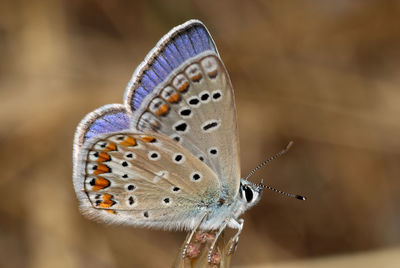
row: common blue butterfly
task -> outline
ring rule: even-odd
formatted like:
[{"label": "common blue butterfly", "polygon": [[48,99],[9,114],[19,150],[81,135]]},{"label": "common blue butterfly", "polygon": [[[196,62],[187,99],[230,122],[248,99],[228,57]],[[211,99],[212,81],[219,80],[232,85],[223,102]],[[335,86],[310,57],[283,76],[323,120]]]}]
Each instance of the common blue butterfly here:
[{"label": "common blue butterfly", "polygon": [[105,105],[88,114],[78,126],[75,135],[73,155],[73,182],[82,213],[89,218],[105,222],[172,230],[185,230],[194,232],[198,230],[217,230],[217,236],[228,226],[238,230],[232,241],[237,243],[244,221],[238,217],[259,201],[264,185],[252,183],[240,177],[239,145],[234,96],[230,79],[211,36],[205,26],[199,20],[191,20],[174,28],[162,38],[136,70],[127,86],[122,104]]}]

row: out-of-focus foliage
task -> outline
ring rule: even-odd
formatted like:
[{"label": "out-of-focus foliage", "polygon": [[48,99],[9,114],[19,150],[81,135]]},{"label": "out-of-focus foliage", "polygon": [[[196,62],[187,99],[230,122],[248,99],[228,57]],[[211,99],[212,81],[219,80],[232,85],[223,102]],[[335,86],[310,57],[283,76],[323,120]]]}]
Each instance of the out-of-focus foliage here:
[{"label": "out-of-focus foliage", "polygon": [[400,242],[400,29],[399,25],[400,3],[394,0],[249,1],[229,0],[161,1],[45,0],[41,1],[3,0],[0,4],[0,197],[0,267],[166,267],[172,263],[186,234],[98,224],[85,219],[78,212],[71,176],[72,139],[76,125],[85,114],[103,104],[121,102],[124,88],[134,69],[159,39],[174,26],[192,18],[198,18],[206,24],[212,34],[231,77],[235,91],[239,122],[243,176],[265,158],[279,151],[290,140],[294,140],[294,146],[289,153],[252,177],[279,189],[306,195],[309,200],[300,202],[266,191],[259,205],[246,213],[244,228],[237,250],[232,259],[232,265],[250,265],[312,259],[339,254],[353,255],[398,246]]}]

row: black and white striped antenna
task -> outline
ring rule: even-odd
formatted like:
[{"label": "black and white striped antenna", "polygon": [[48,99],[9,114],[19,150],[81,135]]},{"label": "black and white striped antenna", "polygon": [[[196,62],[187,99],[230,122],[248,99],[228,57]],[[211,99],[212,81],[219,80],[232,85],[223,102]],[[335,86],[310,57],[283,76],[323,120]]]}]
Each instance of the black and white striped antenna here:
[{"label": "black and white striped antenna", "polygon": [[[294,141],[290,141],[286,147],[278,153],[264,161],[257,166],[252,170],[249,173],[245,178],[245,180],[247,180],[258,170],[272,161],[279,157],[288,152],[288,151],[292,146]],[[306,197],[300,195],[292,194],[276,189],[270,186],[266,185],[263,184],[263,180],[261,180],[261,181],[258,185],[259,187],[271,190],[283,195],[301,200],[306,200]]]}]

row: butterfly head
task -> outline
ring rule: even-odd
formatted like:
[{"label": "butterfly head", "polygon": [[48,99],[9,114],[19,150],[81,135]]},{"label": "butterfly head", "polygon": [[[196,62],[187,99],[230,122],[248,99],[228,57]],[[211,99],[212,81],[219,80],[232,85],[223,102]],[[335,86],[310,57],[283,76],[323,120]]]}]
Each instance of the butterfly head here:
[{"label": "butterfly head", "polygon": [[244,179],[241,179],[239,191],[239,196],[242,202],[245,204],[246,208],[249,208],[253,206],[258,203],[261,198],[262,193],[263,189],[262,182],[259,183],[261,184],[255,184],[251,182]]}]

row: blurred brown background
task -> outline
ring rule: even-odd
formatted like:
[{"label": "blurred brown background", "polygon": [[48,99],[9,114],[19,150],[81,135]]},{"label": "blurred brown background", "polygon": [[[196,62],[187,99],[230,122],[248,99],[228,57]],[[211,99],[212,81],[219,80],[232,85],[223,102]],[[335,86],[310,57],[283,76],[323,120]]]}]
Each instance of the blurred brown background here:
[{"label": "blurred brown background", "polygon": [[[1,0],[0,5],[0,170],[0,267],[168,267],[172,262],[186,234],[97,224],[85,219],[79,214],[72,184],[71,150],[75,127],[84,115],[102,104],[121,102],[125,86],[135,68],[160,38],[174,26],[192,18],[198,18],[204,22],[212,34],[231,77],[235,90],[239,121],[243,176],[261,161],[282,149],[290,139],[296,143],[291,152],[260,171],[253,179],[264,178],[264,182],[279,189],[306,195],[308,202],[300,202],[266,191],[259,205],[245,214],[245,226],[237,252],[233,259],[233,266],[267,265],[273,267],[359,267],[355,262],[363,267],[399,267],[400,241],[400,2],[387,0],[217,1],[206,0],[180,1],[165,1],[47,0],[43,1]],[[329,266],[337,255],[340,264]]]}]

